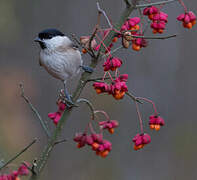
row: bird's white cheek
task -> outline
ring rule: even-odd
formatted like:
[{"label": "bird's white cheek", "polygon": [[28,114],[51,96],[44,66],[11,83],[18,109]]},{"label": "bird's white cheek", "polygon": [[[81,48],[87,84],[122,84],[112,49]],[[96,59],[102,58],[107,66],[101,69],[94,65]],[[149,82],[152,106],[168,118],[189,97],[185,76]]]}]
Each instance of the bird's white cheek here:
[{"label": "bird's white cheek", "polygon": [[53,39],[49,39],[45,40],[45,43],[47,47],[49,50],[53,50],[53,51],[59,47],[60,46],[64,46],[65,47],[71,44],[68,44],[68,42],[72,43],[69,41],[65,41],[65,37],[58,36],[56,37],[51,38]]}]

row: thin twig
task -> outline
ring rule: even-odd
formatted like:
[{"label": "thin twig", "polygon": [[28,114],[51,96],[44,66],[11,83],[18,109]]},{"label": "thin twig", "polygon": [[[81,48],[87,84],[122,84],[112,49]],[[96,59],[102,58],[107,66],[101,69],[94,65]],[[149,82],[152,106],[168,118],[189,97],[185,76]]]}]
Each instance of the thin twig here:
[{"label": "thin twig", "polygon": [[94,31],[92,35],[89,40],[89,48],[91,52],[92,53],[94,58],[96,57],[95,53],[92,47],[92,42],[96,35],[100,25],[100,21],[101,15],[102,14],[99,10],[98,12],[97,23]]},{"label": "thin twig", "polygon": [[1,166],[0,169],[1,170],[13,161],[22,154],[30,148],[37,140],[38,139],[34,139],[33,141],[24,148],[18,153],[13,157]]},{"label": "thin twig", "polygon": [[135,100],[136,109],[139,120],[140,124],[141,133],[143,133],[143,123],[141,115],[138,104]]},{"label": "thin twig", "polygon": [[38,111],[37,110],[32,104],[28,98],[28,97],[25,96],[24,92],[24,88],[23,83],[20,83],[19,85],[21,89],[21,96],[29,106],[30,108],[37,117],[39,120],[41,125],[44,130],[45,134],[46,132],[47,137],[50,137],[50,133],[48,129],[47,124],[45,121],[43,121]]},{"label": "thin twig", "polygon": [[83,98],[81,98],[77,100],[77,103],[83,102],[87,104],[91,111],[93,121],[95,119],[94,110],[92,103],[87,99]]},{"label": "thin twig", "polygon": [[164,36],[156,36],[158,37],[152,36],[144,36],[130,35],[134,38],[138,38],[149,39],[167,39],[172,38],[177,36],[175,33],[174,35]]},{"label": "thin twig", "polygon": [[[103,79],[103,77],[99,78],[94,78],[86,80],[86,82],[101,82]],[[111,78],[111,77],[105,77],[104,80],[112,79]],[[115,78],[115,76],[112,76],[112,78]]]},{"label": "thin twig", "polygon": [[131,5],[131,4],[128,0],[124,0],[125,4],[126,2],[126,7],[128,7],[128,9]]},{"label": "thin twig", "polygon": [[53,144],[56,145],[62,143],[67,142],[67,139],[64,139],[62,140],[57,141]]},{"label": "thin twig", "polygon": [[92,47],[92,42],[96,34],[98,29],[98,25],[96,25],[96,27],[92,35],[89,40],[89,46],[88,44],[89,48],[89,49],[93,55],[94,59],[96,56]]},{"label": "thin twig", "polygon": [[116,48],[109,53],[103,55],[102,58],[104,58],[108,56],[110,53],[112,55],[113,54],[117,51],[123,48],[123,46],[120,46]]},{"label": "thin twig", "polygon": [[147,98],[141,97],[136,97],[136,99],[145,101],[151,104],[152,104],[153,108],[155,112],[155,115],[158,115],[158,113],[155,103],[151,100]]},{"label": "thin twig", "polygon": [[160,5],[165,4],[171,3],[176,1],[178,0],[170,0],[166,1],[163,1],[152,3],[145,4],[137,5],[136,4],[136,8],[144,8],[150,6]]},{"label": "thin twig", "polygon": [[109,116],[105,111],[101,110],[96,110],[98,111],[94,111],[94,114],[98,113],[102,113],[109,122],[110,118]]},{"label": "thin twig", "polygon": [[141,103],[139,104],[143,104],[143,102],[142,102],[138,99],[132,94],[130,92],[126,92],[125,94],[130,97],[130,98],[136,102]]},{"label": "thin twig", "polygon": [[109,28],[113,28],[113,26],[110,21],[104,10],[100,8],[99,2],[95,3],[97,4],[97,8],[99,12],[101,12],[106,19],[108,23],[108,25],[111,27]]}]

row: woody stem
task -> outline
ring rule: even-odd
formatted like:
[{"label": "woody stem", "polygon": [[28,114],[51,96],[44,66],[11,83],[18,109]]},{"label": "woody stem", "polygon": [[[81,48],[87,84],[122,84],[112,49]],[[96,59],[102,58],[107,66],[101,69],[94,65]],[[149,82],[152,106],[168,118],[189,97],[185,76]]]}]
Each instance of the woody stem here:
[{"label": "woody stem", "polygon": [[105,111],[99,110],[95,111],[94,110],[94,114],[98,113],[102,113],[106,118],[107,120],[111,120],[110,119],[108,115]]},{"label": "woody stem", "polygon": [[154,110],[156,115],[158,115],[158,111],[157,111],[155,103],[151,100],[146,98],[140,97],[136,97],[136,99],[141,100],[143,100],[147,102],[152,104]]},{"label": "woody stem", "polygon": [[138,116],[140,124],[141,133],[143,133],[143,123],[141,115],[138,104],[135,100],[136,109]]},{"label": "woody stem", "polygon": [[95,118],[94,108],[91,102],[88,100],[84,98],[81,98],[79,99],[75,102],[79,103],[83,102],[87,104],[90,109],[92,116],[93,121]]}]

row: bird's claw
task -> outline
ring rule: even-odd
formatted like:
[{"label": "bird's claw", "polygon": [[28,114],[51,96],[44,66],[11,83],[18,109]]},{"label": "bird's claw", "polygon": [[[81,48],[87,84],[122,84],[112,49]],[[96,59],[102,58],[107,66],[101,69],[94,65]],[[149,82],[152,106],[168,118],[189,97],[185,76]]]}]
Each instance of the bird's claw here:
[{"label": "bird's claw", "polygon": [[69,108],[73,107],[77,107],[79,106],[75,104],[71,99],[66,99],[65,97],[64,101],[67,107]]},{"label": "bird's claw", "polygon": [[80,66],[84,71],[89,73],[93,73],[94,69],[93,71],[93,67],[92,69],[91,67],[82,65],[83,66]]},{"label": "bird's claw", "polygon": [[63,90],[61,90],[60,93],[59,97],[64,104],[67,104],[65,105],[69,108],[73,107],[77,107],[79,106],[75,104],[72,100],[72,95],[68,94],[67,91]]}]

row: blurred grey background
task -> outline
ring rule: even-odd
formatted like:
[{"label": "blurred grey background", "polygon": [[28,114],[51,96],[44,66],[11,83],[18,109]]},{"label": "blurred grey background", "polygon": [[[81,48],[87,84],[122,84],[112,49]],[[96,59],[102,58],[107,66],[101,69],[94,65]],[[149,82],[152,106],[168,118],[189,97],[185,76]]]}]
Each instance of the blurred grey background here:
[{"label": "blurred grey background", "polygon": [[[166,126],[158,132],[150,131],[148,127],[148,117],[152,112],[152,106],[147,104],[140,105],[146,131],[151,135],[153,141],[142,150],[137,152],[133,150],[132,137],[140,131],[134,104],[127,96],[122,101],[116,101],[110,96],[96,94],[91,85],[87,86],[82,95],[92,101],[96,109],[102,109],[107,111],[111,118],[120,121],[120,126],[112,137],[107,132],[104,136],[113,143],[113,150],[106,159],[99,158],[87,147],[78,150],[72,139],[75,132],[82,131],[85,127],[90,118],[88,108],[84,105],[74,110],[65,127],[62,137],[68,139],[66,143],[56,146],[46,167],[41,179],[51,180],[55,179],[62,180],[66,179],[73,180],[98,180],[102,179],[109,180],[186,180],[197,180],[196,156],[197,148],[197,129],[196,112],[197,100],[196,96],[197,88],[196,78],[197,74],[196,47],[196,26],[191,30],[185,30],[175,18],[183,12],[183,8],[177,3],[164,6],[163,10],[169,14],[169,22],[165,34],[179,34],[177,38],[166,40],[150,40],[148,47],[139,52],[135,52],[130,49],[120,51],[115,54],[123,59],[124,63],[121,69],[121,73],[129,73],[128,87],[135,95],[150,98],[155,102],[161,115],[165,118]],[[42,116],[47,121],[52,129],[54,128],[52,121],[46,116],[50,112],[54,112],[57,108],[55,104],[58,92],[62,88],[62,84],[47,74],[38,64],[39,47],[33,41],[38,32],[46,28],[53,27],[57,28],[69,35],[74,32],[77,36],[90,34],[96,22],[97,14],[96,1],[90,0],[83,1],[59,0],[54,1],[50,0],[35,1],[19,0],[0,0],[0,159],[6,160],[25,146],[35,137],[39,138],[39,142],[10,165],[14,167],[24,160],[31,161],[38,156],[46,142],[46,138],[36,118],[27,105],[20,96],[19,82],[23,82],[25,86],[25,92]],[[115,23],[124,7],[123,0],[101,0],[100,4]],[[191,0],[186,3],[187,7],[195,12],[197,7],[197,0]],[[100,64],[96,71],[97,75],[102,76],[102,65]],[[83,56],[85,63],[89,63],[89,56]],[[70,85],[72,90],[76,86],[76,82]],[[150,29],[146,35],[151,35]]]}]

